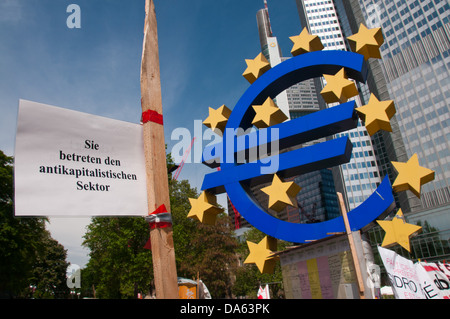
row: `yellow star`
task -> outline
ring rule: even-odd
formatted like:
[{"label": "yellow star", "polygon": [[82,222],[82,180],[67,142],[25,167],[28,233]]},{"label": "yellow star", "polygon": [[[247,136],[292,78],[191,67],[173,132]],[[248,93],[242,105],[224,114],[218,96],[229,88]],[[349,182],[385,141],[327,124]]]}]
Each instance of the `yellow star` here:
[{"label": "yellow star", "polygon": [[281,123],[288,119],[288,118],[284,113],[274,102],[269,96],[262,105],[252,105],[252,108],[255,110],[256,114],[252,122],[257,128],[264,128]]},{"label": "yellow star", "polygon": [[290,37],[289,38],[294,44],[291,53],[294,56],[309,52],[322,50],[324,47],[320,39],[317,35],[312,35],[308,32],[306,26],[299,35]]},{"label": "yellow star", "polygon": [[422,227],[415,225],[406,223],[401,209],[400,208],[395,217],[390,221],[383,221],[377,220],[378,224],[383,228],[386,233],[382,245],[384,247],[389,247],[398,244],[400,245],[410,252],[410,237],[415,235],[421,231]]},{"label": "yellow star", "polygon": [[212,130],[216,133],[222,136],[227,122],[230,115],[231,115],[231,111],[227,106],[223,105],[216,110],[212,109],[214,108],[209,107],[209,115],[203,122],[203,124]]},{"label": "yellow star", "polygon": [[352,51],[360,54],[364,56],[365,60],[367,60],[370,58],[381,58],[379,47],[383,44],[384,40],[381,28],[367,29],[365,25],[361,24],[358,33],[348,37],[350,48],[351,46]]},{"label": "yellow star", "polygon": [[202,223],[210,225],[214,225],[216,221],[217,214],[221,213],[222,209],[217,206],[216,197],[205,191],[201,193],[198,199],[188,198],[191,205],[191,209],[186,217],[196,219]]},{"label": "yellow star", "polygon": [[349,80],[345,72],[344,68],[343,68],[334,75],[328,75],[324,74],[324,77],[327,83],[321,92],[320,92],[326,103],[332,103],[337,102],[344,103],[350,98],[358,94],[357,89],[353,81]]},{"label": "yellow star", "polygon": [[393,165],[398,174],[392,186],[394,191],[397,192],[408,190],[412,191],[416,196],[420,198],[420,193],[422,185],[431,181],[435,179],[435,172],[430,169],[420,166],[419,163],[417,154],[414,154],[406,163],[396,162],[392,162]]},{"label": "yellow star", "polygon": [[244,72],[243,74],[244,78],[246,78],[248,82],[252,83],[264,73],[270,69],[271,68],[270,64],[261,52],[255,59],[246,59],[247,68]]},{"label": "yellow star", "polygon": [[298,207],[296,197],[297,194],[302,188],[293,182],[282,182],[280,178],[275,174],[271,185],[263,188],[260,190],[268,195],[269,195],[269,208],[279,212],[285,208],[288,205]]},{"label": "yellow star", "polygon": [[396,112],[393,100],[384,101],[380,102],[373,93],[372,93],[368,104],[355,109],[358,113],[361,120],[365,122],[365,126],[370,136],[381,130],[392,132],[392,129],[390,124],[390,120]]},{"label": "yellow star", "polygon": [[261,273],[265,273],[269,274],[274,272],[274,270],[278,257],[272,255],[275,250],[276,252],[276,239],[271,237],[266,236],[257,244],[247,241],[250,253],[244,262],[246,264],[255,263]]}]

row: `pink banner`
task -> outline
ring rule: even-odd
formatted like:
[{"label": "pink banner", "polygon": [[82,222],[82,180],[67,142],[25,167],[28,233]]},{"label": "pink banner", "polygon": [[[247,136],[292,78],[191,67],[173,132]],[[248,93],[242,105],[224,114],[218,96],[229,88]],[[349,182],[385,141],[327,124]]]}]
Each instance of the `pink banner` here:
[{"label": "pink banner", "polygon": [[298,271],[300,284],[301,298],[304,299],[310,299],[312,298],[309,280],[309,276],[308,272],[307,263],[306,261],[300,261],[297,266],[298,266]]},{"label": "pink banner", "polygon": [[332,284],[329,267],[328,258],[327,256],[323,256],[318,258],[317,259],[317,264],[320,280],[320,285],[323,299],[333,299],[334,297],[333,295]]}]

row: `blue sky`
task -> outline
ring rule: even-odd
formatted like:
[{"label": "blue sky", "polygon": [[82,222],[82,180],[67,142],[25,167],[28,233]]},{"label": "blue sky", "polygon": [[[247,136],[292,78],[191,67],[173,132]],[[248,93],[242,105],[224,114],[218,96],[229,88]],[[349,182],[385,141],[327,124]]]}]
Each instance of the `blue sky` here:
[{"label": "blue sky", "polygon": [[[145,11],[144,0],[0,0],[0,149],[9,155],[13,155],[17,116],[18,100],[25,99],[130,122],[138,123],[140,119],[140,69]],[[231,109],[250,84],[241,76],[246,67],[245,59],[253,58],[260,53],[260,48],[255,13],[264,6],[263,0],[190,0],[155,0],[158,26],[161,79],[166,140],[169,150],[177,141],[170,141],[172,131],[179,127],[187,128],[193,134],[194,120],[204,120],[208,115],[208,107],[216,108],[225,103]],[[289,36],[300,34],[301,28],[295,0],[268,0],[273,32],[277,38],[285,56],[289,56],[292,45]],[[69,251],[69,262],[81,264],[86,263],[85,252],[78,249],[81,241],[80,230],[87,221],[56,219],[51,225],[52,233]],[[209,170],[201,164],[192,163],[184,166],[180,179],[188,179],[194,187],[200,188],[204,173]],[[67,6],[72,3],[79,5],[81,12],[81,29],[69,29],[66,24],[67,17],[71,14],[66,12]]]}]

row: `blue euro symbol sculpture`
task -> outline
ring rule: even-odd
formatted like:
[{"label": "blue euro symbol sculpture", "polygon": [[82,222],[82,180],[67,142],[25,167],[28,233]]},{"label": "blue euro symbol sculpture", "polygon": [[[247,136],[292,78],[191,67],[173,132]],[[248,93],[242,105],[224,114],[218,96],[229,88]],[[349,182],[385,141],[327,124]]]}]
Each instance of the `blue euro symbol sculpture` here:
[{"label": "blue euro symbol sculpture", "polygon": [[[367,77],[367,67],[363,55],[345,51],[316,51],[294,57],[279,64],[262,75],[249,87],[236,104],[229,118],[223,134],[223,143],[206,147],[203,152],[203,163],[211,167],[220,167],[219,171],[205,175],[201,189],[216,194],[226,192],[234,206],[249,223],[264,233],[275,238],[296,243],[302,243],[327,237],[334,233],[345,232],[345,226],[342,216],[329,220],[312,224],[300,224],[283,221],[269,215],[251,195],[249,186],[270,181],[275,173],[284,178],[292,177],[309,172],[349,162],[351,157],[352,145],[347,136],[328,140],[321,143],[301,148],[295,148],[303,143],[346,131],[357,127],[358,120],[354,101],[345,103],[276,125],[239,136],[235,134],[236,128],[246,129],[252,126],[251,122],[255,115],[252,105],[261,105],[268,97],[275,98],[278,94],[297,83],[326,74],[334,74],[344,67],[348,76],[360,82],[365,82]],[[378,217],[391,211],[395,207],[391,184],[386,176],[373,194],[360,205],[347,214],[352,231],[363,229]],[[277,141],[280,151],[287,148],[286,152],[275,154],[265,158],[263,163],[260,159],[244,163],[236,163],[237,154],[248,152],[253,148],[262,146],[261,143],[270,144]],[[264,164],[276,159],[279,163],[276,171],[261,173]],[[233,149],[226,149],[231,144]],[[235,142],[226,143],[230,139]]]}]

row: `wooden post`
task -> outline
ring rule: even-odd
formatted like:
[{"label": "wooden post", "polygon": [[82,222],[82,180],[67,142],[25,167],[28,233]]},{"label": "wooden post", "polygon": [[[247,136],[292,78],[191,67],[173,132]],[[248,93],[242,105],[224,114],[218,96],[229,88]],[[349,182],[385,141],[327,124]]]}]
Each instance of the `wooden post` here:
[{"label": "wooden post", "polygon": [[[143,128],[144,147],[147,177],[147,193],[149,214],[162,205],[164,205],[170,213],[170,202],[165,148],[164,129],[162,123],[162,102],[160,76],[158,44],[156,14],[153,0],[146,0],[145,5],[146,12],[141,71],[141,103],[142,111],[152,115],[150,121],[144,121]],[[172,233],[172,227],[160,228],[156,227],[149,232],[151,241],[156,295],[157,299],[178,299],[178,288],[174,247]]]},{"label": "wooden post", "polygon": [[349,242],[350,250],[352,257],[356,274],[359,291],[360,298],[365,300],[365,292],[363,279],[362,275],[359,261],[352,233],[348,219],[345,204],[343,199],[343,195],[339,192],[337,192],[339,202],[341,211],[343,218]]}]

